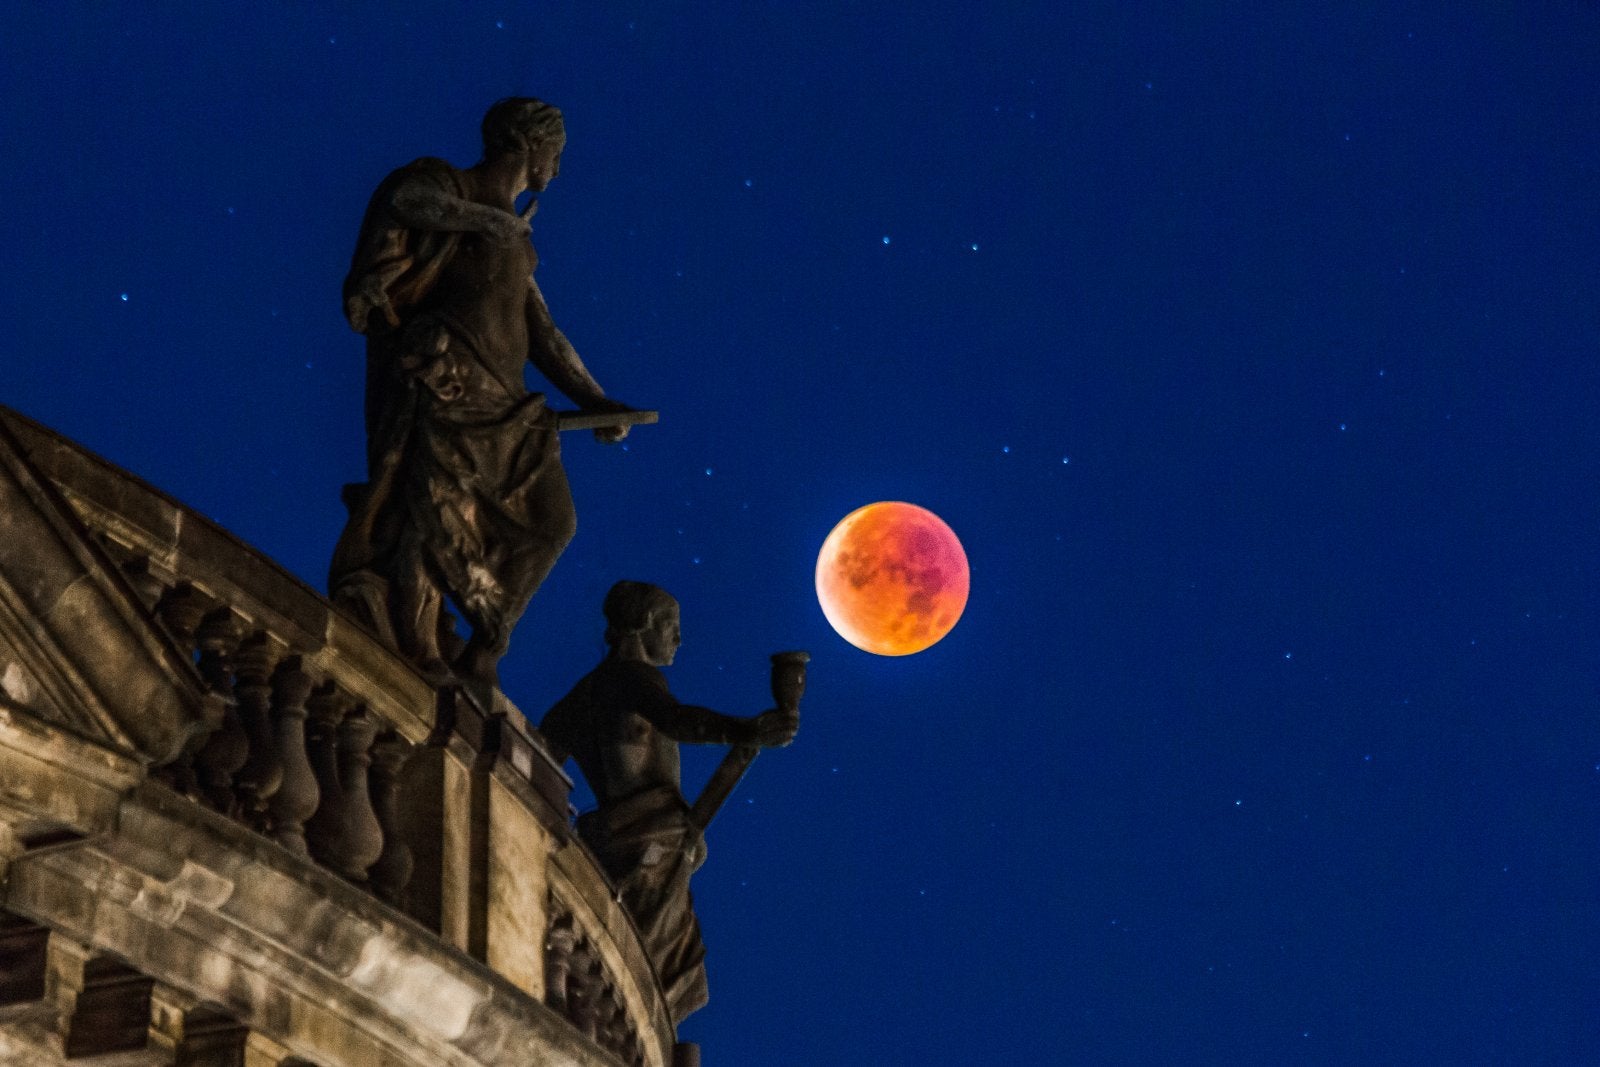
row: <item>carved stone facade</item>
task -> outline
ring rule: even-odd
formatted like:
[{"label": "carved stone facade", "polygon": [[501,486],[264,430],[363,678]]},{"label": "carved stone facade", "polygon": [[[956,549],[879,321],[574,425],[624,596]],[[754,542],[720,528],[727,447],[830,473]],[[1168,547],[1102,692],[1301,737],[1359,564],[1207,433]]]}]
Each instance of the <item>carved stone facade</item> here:
[{"label": "carved stone facade", "polygon": [[699,1060],[692,1046],[677,1045],[661,990],[633,926],[593,858],[568,828],[568,781],[517,708],[485,687],[436,687],[303,584],[202,517],[24,417],[0,408],[0,1063],[248,1066],[371,1067],[378,1065],[681,1067]]}]

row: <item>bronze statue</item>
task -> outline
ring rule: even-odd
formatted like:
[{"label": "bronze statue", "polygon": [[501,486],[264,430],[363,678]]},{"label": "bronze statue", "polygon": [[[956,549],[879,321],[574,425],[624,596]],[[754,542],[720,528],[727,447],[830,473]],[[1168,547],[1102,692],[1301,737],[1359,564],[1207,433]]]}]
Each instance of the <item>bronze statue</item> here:
[{"label": "bronze statue", "polygon": [[[344,308],[351,327],[367,336],[366,420],[369,481],[345,489],[350,518],[335,550],[330,576],[331,595],[431,676],[444,681],[454,673],[493,684],[512,628],[575,531],[575,512],[560,458],[557,415],[523,381],[528,361],[586,414],[580,421],[608,443],[625,437],[628,423],[653,420],[607,398],[552,318],[532,274],[538,259],[528,238],[535,201],[519,216],[513,205],[524,192],[540,193],[557,173],[566,135],[559,110],[532,98],[496,102],[483,119],[484,158],[464,171],[434,157],[419,159],[389,174],[370,200],[344,291]],[[472,627],[463,649],[442,603],[448,595]]]},{"label": "bronze statue", "polygon": [[[799,727],[798,703],[804,680],[805,653],[784,653],[774,657],[773,688],[779,706],[748,718],[728,716],[707,708],[682,704],[671,694],[660,668],[672,663],[681,638],[678,602],[657,586],[625,580],[614,585],[604,602],[608,656],[547,713],[539,727],[558,760],[573,756],[598,800],[598,808],[579,817],[576,827],[616,885],[617,896],[635,920],[664,989],[675,1024],[707,1002],[704,951],[689,892],[689,877],[705,860],[703,829],[759,747],[787,746]],[[700,800],[691,808],[681,793],[678,743],[736,745]]]}]

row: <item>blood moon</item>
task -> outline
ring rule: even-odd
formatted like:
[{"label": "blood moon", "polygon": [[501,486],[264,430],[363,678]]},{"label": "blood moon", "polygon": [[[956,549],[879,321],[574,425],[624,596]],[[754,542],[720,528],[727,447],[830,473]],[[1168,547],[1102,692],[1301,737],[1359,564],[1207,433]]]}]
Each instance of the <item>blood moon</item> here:
[{"label": "blood moon", "polygon": [[815,580],[818,600],[829,623],[845,640],[866,651],[888,657],[918,653],[942,639],[960,619],[969,595],[969,570],[966,556],[956,534],[934,513],[910,503],[885,500],[858,508],[839,522],[824,541],[817,562]]}]

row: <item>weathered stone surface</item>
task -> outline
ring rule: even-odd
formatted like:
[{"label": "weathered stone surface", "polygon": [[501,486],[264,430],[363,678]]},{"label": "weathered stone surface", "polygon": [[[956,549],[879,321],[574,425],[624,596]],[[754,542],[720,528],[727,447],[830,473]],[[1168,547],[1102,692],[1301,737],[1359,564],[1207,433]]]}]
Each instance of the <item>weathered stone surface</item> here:
[{"label": "weathered stone surface", "polygon": [[322,1067],[365,1067],[371,1063],[485,1065],[507,1061],[600,1067],[608,1061],[547,1009],[488,969],[473,963],[336,878],[311,869],[233,822],[151,786],[125,804],[118,832],[95,842],[23,857],[13,864],[4,906],[82,942],[104,947],[140,973],[183,977],[170,983],[196,999],[211,1002]]},{"label": "weathered stone surface", "polygon": [[442,766],[442,800],[444,812],[441,854],[442,876],[440,887],[440,934],[446,942],[478,959],[485,956],[484,884],[487,865],[486,815],[487,781],[482,772],[473,765],[472,754],[453,745],[445,750]]},{"label": "weathered stone surface", "polygon": [[[31,635],[25,635],[19,619],[8,625],[0,624],[0,693],[12,707],[28,711],[39,718],[58,723],[72,723],[79,717],[74,703],[57,695],[64,688],[63,679],[45,666],[48,654]],[[82,723],[84,729],[94,731],[93,720]],[[0,604],[0,615],[6,611]]]},{"label": "weathered stone surface", "polygon": [[535,998],[544,995],[543,944],[547,918],[544,905],[547,893],[546,872],[554,842],[529,811],[528,807],[514,798],[506,784],[491,779],[488,796],[490,833],[487,879],[487,928],[486,963]]},{"label": "weathered stone surface", "polygon": [[43,1000],[38,1000],[0,1011],[0,1063],[22,1065],[29,1067],[69,1067],[62,1050],[60,1035],[57,1028],[57,1014],[53,1005]]},{"label": "weathered stone surface", "polygon": [[157,764],[171,758],[204,722],[199,700],[201,691],[193,667],[145,621],[144,609],[120,572],[71,514],[57,492],[36,474],[11,435],[0,426],[0,543],[24,548],[0,553],[0,630],[14,657],[13,686],[45,690],[49,699],[34,703],[36,710],[65,715],[63,726],[113,743]]},{"label": "weathered stone surface", "polygon": [[6,826],[5,838],[19,851],[39,840],[68,834],[80,837],[104,831],[114,825],[121,797],[143,777],[140,761],[68,732],[0,699],[0,821]]},{"label": "weathered stone surface", "polygon": [[257,631],[242,642],[237,651],[235,693],[238,702],[240,722],[246,736],[247,759],[239,769],[234,785],[239,799],[240,817],[259,832],[270,827],[270,802],[283,784],[285,776],[284,760],[279,737],[274,725],[273,677],[276,666],[284,657],[282,649],[265,632]]},{"label": "weathered stone surface", "polygon": [[380,854],[368,872],[371,887],[380,898],[393,905],[403,906],[405,893],[414,868],[414,858],[399,811],[398,792],[414,747],[391,730],[378,738],[372,748],[371,789],[372,808],[378,823],[382,846]]},{"label": "weathered stone surface", "polygon": [[308,666],[327,676],[336,676],[355,700],[366,705],[413,744],[422,744],[434,729],[435,691],[423,678],[341,613],[329,612],[324,644],[308,662]]},{"label": "weathered stone surface", "polygon": [[404,912],[429,930],[442,931],[441,898],[445,878],[444,833],[445,816],[444,787],[446,751],[442,745],[427,745],[418,748],[408,761],[405,775],[396,795],[397,817],[412,859],[412,871],[404,895]]}]

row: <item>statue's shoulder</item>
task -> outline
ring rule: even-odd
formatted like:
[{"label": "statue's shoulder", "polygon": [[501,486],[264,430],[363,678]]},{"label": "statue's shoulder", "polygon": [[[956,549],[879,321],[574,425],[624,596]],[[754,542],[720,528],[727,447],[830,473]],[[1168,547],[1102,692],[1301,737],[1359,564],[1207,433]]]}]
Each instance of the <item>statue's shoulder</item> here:
[{"label": "statue's shoulder", "polygon": [[660,670],[648,664],[631,660],[605,659],[581,679],[546,716],[546,722],[558,722],[579,717],[586,718],[600,712],[636,704],[640,697],[658,697],[669,692],[665,677]]},{"label": "statue's shoulder", "polygon": [[640,661],[621,659],[607,659],[591,674],[603,685],[626,691],[669,692],[665,676],[659,668]]},{"label": "statue's shoulder", "polygon": [[422,184],[459,194],[461,189],[460,171],[447,161],[434,157],[421,157],[393,170],[383,179],[374,195],[374,201],[387,200],[400,186]]},{"label": "statue's shoulder", "polygon": [[[351,311],[351,301],[370,288],[384,291],[397,313],[416,301],[431,283],[439,261],[454,245],[447,240],[418,243],[406,225],[397,219],[391,205],[402,188],[462,196],[464,192],[459,171],[445,160],[425,156],[390,172],[372,194],[362,221],[350,267],[343,286],[343,299],[353,324],[366,322],[366,311],[359,307]],[[363,325],[356,325],[358,332],[367,332]]]}]

